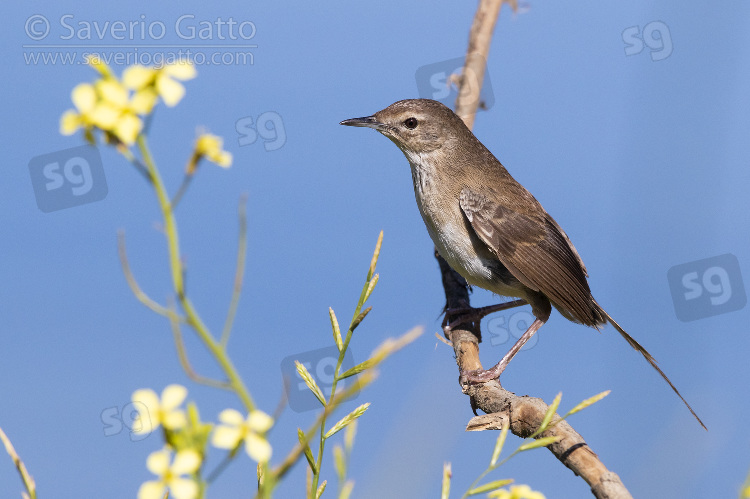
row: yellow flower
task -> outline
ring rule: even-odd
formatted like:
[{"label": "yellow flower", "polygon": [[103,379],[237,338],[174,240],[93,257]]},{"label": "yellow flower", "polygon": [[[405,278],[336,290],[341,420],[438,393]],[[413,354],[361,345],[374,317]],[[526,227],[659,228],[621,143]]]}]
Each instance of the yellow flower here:
[{"label": "yellow flower", "polygon": [[177,499],[193,499],[198,496],[199,489],[197,483],[189,478],[182,477],[182,475],[194,473],[200,467],[201,457],[197,451],[190,449],[177,452],[170,466],[170,452],[167,448],[150,454],[147,460],[147,468],[160,479],[145,482],[141,486],[138,493],[138,499],[162,499],[165,491],[168,487],[170,497]]},{"label": "yellow flower", "polygon": [[216,448],[233,449],[244,440],[245,450],[251,458],[260,463],[266,462],[271,458],[272,448],[265,438],[265,434],[273,424],[273,419],[264,412],[257,410],[250,413],[246,419],[237,411],[233,409],[226,409],[219,414],[219,420],[222,424],[215,428],[212,438],[212,443]]},{"label": "yellow flower", "polygon": [[185,93],[184,86],[176,80],[186,81],[195,77],[196,71],[193,65],[187,60],[165,65],[160,69],[150,68],[140,65],[135,65],[127,68],[123,74],[123,82],[126,87],[135,91],[132,104],[134,109],[137,108],[136,112],[143,113],[149,113],[156,102],[157,97],[161,97],[167,106],[173,107],[181,100]]},{"label": "yellow flower", "polygon": [[195,145],[196,164],[204,155],[206,157],[211,161],[222,167],[227,168],[232,164],[232,154],[223,150],[223,138],[207,133],[203,133],[197,138]]},{"label": "yellow flower", "polygon": [[130,145],[134,143],[143,126],[142,120],[133,114],[125,114],[119,118],[112,131],[123,143]]},{"label": "yellow flower", "polygon": [[82,127],[88,130],[94,127],[110,133],[122,142],[128,145],[132,145],[143,126],[141,119],[136,116],[128,106],[128,92],[119,81],[113,78],[106,78],[98,80],[94,85],[86,83],[77,85],[72,91],[71,98],[77,110],[67,110],[61,118],[60,129],[62,134],[69,135]]},{"label": "yellow flower", "polygon": [[156,80],[156,88],[158,93],[162,98],[167,106],[173,107],[181,100],[185,92],[184,86],[175,80],[180,80],[185,81],[195,77],[196,71],[192,64],[188,62],[179,62],[173,64],[167,65],[162,68]]},{"label": "yellow flower", "polygon": [[60,130],[63,135],[71,135],[81,127],[88,127],[93,126],[86,117],[94,109],[97,99],[97,95],[93,85],[87,83],[83,83],[75,86],[71,94],[71,98],[77,110],[69,110],[64,113],[61,119]]},{"label": "yellow flower", "polygon": [[90,54],[86,60],[87,64],[89,65],[106,78],[112,78],[113,76],[112,72],[108,65],[102,61],[98,54]]},{"label": "yellow flower", "polygon": [[499,489],[488,494],[488,497],[498,499],[545,499],[545,496],[540,492],[533,491],[528,485],[515,485],[510,487],[510,490],[506,489]]},{"label": "yellow flower", "polygon": [[184,411],[179,408],[187,396],[187,390],[184,386],[173,384],[166,387],[163,391],[160,400],[157,394],[151,389],[144,389],[136,390],[132,396],[132,400],[139,413],[135,425],[134,433],[139,434],[150,433],[161,425],[170,430],[184,428],[188,422]]},{"label": "yellow flower", "polygon": [[150,114],[160,97],[170,107],[175,106],[185,94],[184,86],[176,80],[187,80],[195,77],[196,71],[192,63],[185,61],[174,62],[158,69],[137,65],[130,66],[123,73],[122,82],[115,77],[109,67],[96,54],[88,57],[87,61],[102,77],[93,84],[80,84],[73,90],[72,98],[77,110],[68,110],[62,116],[60,122],[60,132],[68,136],[83,127],[88,135],[93,128],[98,128],[126,145],[132,145],[143,128],[143,123],[140,116]]},{"label": "yellow flower", "polygon": [[134,93],[130,103],[130,107],[133,112],[142,115],[149,114],[157,103],[158,97],[156,93],[152,87],[147,87]]}]

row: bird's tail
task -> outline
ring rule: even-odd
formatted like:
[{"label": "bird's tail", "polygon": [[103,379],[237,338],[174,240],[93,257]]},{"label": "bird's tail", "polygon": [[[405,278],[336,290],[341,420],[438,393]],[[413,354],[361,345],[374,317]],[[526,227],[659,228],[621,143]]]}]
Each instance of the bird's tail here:
[{"label": "bird's tail", "polygon": [[680,398],[703,428],[707,430],[707,428],[689,404],[684,398],[657,364],[656,360],[652,357],[650,353],[625,331],[608,313],[604,312],[608,320],[630,345],[632,347],[643,355],[643,356],[650,364],[663,378]]}]

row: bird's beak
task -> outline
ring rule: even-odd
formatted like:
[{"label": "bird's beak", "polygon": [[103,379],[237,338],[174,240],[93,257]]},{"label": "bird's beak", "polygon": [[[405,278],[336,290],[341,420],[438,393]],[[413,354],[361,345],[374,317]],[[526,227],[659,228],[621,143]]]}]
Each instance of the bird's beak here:
[{"label": "bird's beak", "polygon": [[376,130],[380,130],[385,128],[385,124],[377,121],[374,116],[369,116],[367,117],[354,118],[341,121],[340,125],[360,127],[365,127],[372,128]]}]

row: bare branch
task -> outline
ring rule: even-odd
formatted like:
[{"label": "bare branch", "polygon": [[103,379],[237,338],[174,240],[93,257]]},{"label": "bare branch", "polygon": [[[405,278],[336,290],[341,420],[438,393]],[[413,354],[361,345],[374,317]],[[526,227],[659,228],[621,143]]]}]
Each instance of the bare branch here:
[{"label": "bare branch", "polygon": [[[506,421],[512,433],[526,439],[536,432],[545,417],[548,407],[541,399],[526,396],[520,397],[508,391],[497,380],[479,384],[466,386],[462,389],[470,398],[471,406],[475,413],[478,408],[487,414],[471,419],[467,427],[468,431],[500,429]],[[603,499],[627,499],[632,497],[616,474],[608,470],[577,432],[565,421],[559,421],[534,438],[558,436],[560,440],[548,446],[549,450],[566,466],[589,483],[593,496]],[[471,130],[473,126],[475,114],[480,103],[480,94],[493,31],[504,0],[480,0],[471,29],[465,65],[459,83],[456,112]],[[453,346],[459,371],[464,371],[481,369],[478,344],[481,340],[480,324],[461,324],[445,335]],[[447,310],[470,307],[468,286],[465,280],[448,265],[435,250],[441,271]],[[476,75],[476,84],[464,88],[468,74]],[[515,10],[516,4],[511,0],[511,4]],[[556,415],[553,422],[560,418]]]},{"label": "bare branch", "polygon": [[[459,90],[455,108],[456,114],[461,117],[469,129],[473,128],[474,118],[480,102],[480,97],[492,36],[499,13],[504,0],[480,0],[470,32],[465,64],[459,82]],[[476,85],[466,85],[467,74],[476,77]],[[512,2],[515,11],[517,6]]]}]

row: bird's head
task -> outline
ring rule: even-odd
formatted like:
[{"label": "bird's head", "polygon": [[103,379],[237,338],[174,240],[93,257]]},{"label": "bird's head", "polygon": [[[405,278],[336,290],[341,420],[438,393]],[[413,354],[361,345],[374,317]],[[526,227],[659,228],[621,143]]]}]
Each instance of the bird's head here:
[{"label": "bird's head", "polygon": [[462,133],[471,133],[460,118],[447,107],[439,102],[427,99],[411,99],[396,102],[371,116],[342,120],[341,125],[373,128],[393,141],[407,156],[427,154],[440,148],[460,137]]}]

